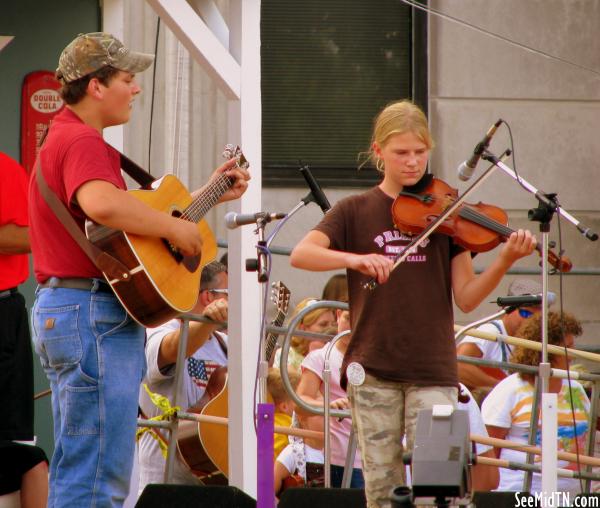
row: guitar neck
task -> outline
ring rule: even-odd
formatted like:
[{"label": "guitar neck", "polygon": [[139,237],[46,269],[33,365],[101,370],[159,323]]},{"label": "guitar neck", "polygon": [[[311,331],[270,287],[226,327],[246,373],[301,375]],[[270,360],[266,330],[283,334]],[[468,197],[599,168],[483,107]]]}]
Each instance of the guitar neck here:
[{"label": "guitar neck", "polygon": [[208,184],[208,185],[192,202],[184,211],[181,218],[197,223],[202,219],[205,215],[218,201],[225,192],[231,188],[235,180],[223,174]]},{"label": "guitar neck", "polygon": [[[273,362],[273,353],[277,344],[278,334],[273,333],[269,333],[266,338],[265,359],[271,368]],[[285,317],[285,313],[281,311],[278,311],[278,314],[271,324],[274,326],[280,326],[283,324]]]}]

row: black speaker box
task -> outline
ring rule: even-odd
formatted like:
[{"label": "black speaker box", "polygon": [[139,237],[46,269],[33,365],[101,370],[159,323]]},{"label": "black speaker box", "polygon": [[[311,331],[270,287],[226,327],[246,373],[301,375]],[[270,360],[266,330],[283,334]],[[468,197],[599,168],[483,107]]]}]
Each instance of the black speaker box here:
[{"label": "black speaker box", "polygon": [[366,508],[366,499],[363,489],[323,488],[305,488],[299,487],[286,489],[281,496],[278,508],[285,508]]},{"label": "black speaker box", "polygon": [[[539,508],[541,505],[536,497],[528,493],[508,491],[500,492],[475,492],[473,496],[473,502],[476,508],[513,508],[516,506],[523,506]],[[563,506],[563,497],[558,497],[552,501],[554,502],[553,506],[560,508]],[[596,506],[588,504],[581,504],[581,506]]]},{"label": "black speaker box", "polygon": [[256,501],[238,488],[231,486],[197,486],[162,484],[149,484],[144,489],[136,504],[136,508],[196,508],[200,507],[223,508],[256,508]]},{"label": "black speaker box", "polygon": [[[472,501],[476,508],[513,508],[516,506],[515,497],[515,492],[476,492],[473,494]],[[527,494],[520,494],[520,496],[527,496]]]}]

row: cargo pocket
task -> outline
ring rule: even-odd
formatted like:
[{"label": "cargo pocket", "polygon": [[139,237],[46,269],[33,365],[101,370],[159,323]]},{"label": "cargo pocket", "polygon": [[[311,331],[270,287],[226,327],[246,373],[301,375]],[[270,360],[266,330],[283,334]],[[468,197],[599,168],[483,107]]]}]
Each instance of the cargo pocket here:
[{"label": "cargo pocket", "polygon": [[68,386],[66,390],[67,394],[67,400],[65,420],[68,435],[92,435],[99,434],[100,423],[99,400],[98,386],[76,387]]}]

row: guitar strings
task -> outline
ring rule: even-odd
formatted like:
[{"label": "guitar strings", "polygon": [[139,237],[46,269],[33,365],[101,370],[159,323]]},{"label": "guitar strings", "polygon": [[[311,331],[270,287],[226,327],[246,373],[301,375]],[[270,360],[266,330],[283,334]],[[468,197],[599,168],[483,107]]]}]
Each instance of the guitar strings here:
[{"label": "guitar strings", "polygon": [[210,184],[204,192],[186,208],[181,217],[181,218],[195,222],[199,221],[217,202],[220,197],[231,187],[232,183],[231,179],[227,176],[223,174]]},{"label": "guitar strings", "polygon": [[[194,222],[198,222],[218,201],[221,196],[234,184],[235,180],[222,172],[213,182],[209,183],[202,195],[196,198],[183,212],[181,218]],[[239,161],[243,159],[243,155],[238,147],[233,156],[237,158],[237,167],[241,167]]]}]

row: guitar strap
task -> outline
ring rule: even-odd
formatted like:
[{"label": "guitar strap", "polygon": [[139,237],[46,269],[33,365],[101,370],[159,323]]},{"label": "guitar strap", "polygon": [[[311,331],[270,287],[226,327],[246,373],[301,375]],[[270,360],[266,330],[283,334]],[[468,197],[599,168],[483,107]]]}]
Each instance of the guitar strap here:
[{"label": "guitar strap", "polygon": [[[501,351],[502,357],[502,362],[507,362],[508,360],[508,355],[511,351],[510,347],[505,343],[504,342],[500,342]],[[503,330],[500,324],[495,320],[489,322],[496,327],[501,335],[503,332]]]},{"label": "guitar strap", "polygon": [[[52,211],[66,230],[95,265],[111,279],[122,281],[128,281],[132,278],[128,269],[117,259],[100,249],[89,240],[80,228],[64,204],[52,189],[48,186],[41,167],[41,157],[38,152],[35,167],[37,185],[42,196]],[[107,144],[108,148],[119,153],[121,166],[124,171],[143,187],[147,187],[155,181],[154,177],[113,147]]]},{"label": "guitar strap", "polygon": [[225,342],[221,333],[214,331],[213,334],[217,340],[221,349],[225,355],[226,358],[228,355],[228,350],[227,345]]},{"label": "guitar strap", "polygon": [[107,144],[108,148],[115,151],[119,154],[121,167],[126,173],[144,188],[149,187],[156,179],[152,175],[142,168],[136,163],[120,152],[113,147]]}]

